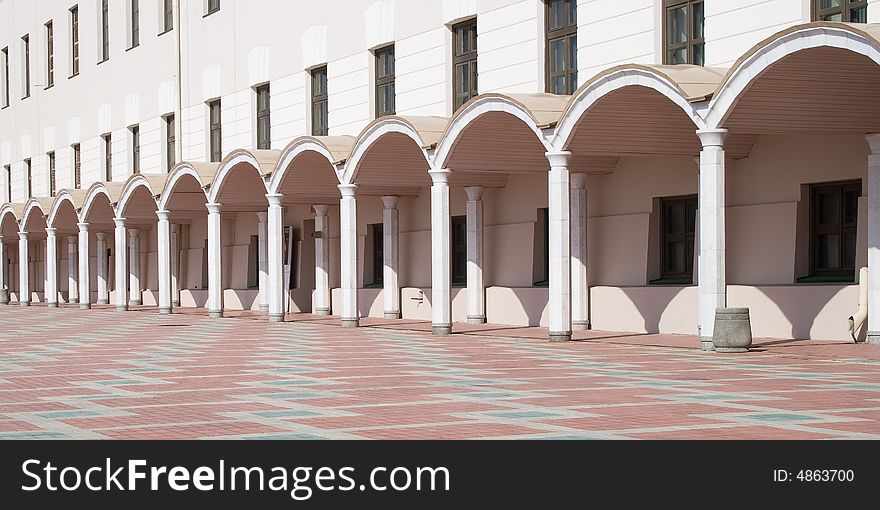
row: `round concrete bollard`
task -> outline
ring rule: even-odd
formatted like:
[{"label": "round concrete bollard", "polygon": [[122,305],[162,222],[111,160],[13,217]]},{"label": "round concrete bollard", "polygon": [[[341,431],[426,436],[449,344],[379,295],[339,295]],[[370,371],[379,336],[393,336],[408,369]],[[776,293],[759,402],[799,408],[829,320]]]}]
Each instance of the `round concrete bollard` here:
[{"label": "round concrete bollard", "polygon": [[752,338],[748,308],[717,308],[715,316],[713,338],[713,343],[717,352],[747,352],[752,343]]}]

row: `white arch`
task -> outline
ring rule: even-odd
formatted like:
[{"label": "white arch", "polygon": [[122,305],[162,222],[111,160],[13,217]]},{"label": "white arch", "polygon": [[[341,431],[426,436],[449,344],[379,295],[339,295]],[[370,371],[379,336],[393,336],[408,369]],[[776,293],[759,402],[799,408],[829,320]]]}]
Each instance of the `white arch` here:
[{"label": "white arch", "polygon": [[[215,178],[207,191],[207,194],[209,203],[215,203],[217,202],[225,180],[234,168],[238,165],[244,163],[250,165],[260,176],[260,165],[254,155],[248,151],[243,149],[239,149],[229,154],[221,164]],[[265,179],[261,179],[265,188],[266,183]]]},{"label": "white arch", "polygon": [[688,99],[679,86],[674,83],[666,76],[646,67],[640,66],[634,66],[629,68],[615,70],[604,75],[600,74],[573,96],[561,118],[553,137],[552,145],[556,151],[561,151],[567,145],[579,121],[598,101],[614,92],[629,86],[640,86],[652,89],[668,99],[682,110],[685,114],[694,124],[694,130],[705,128],[705,124],[695,107]]},{"label": "white arch", "polygon": [[[283,151],[274,170],[271,175],[267,186],[269,195],[278,193],[281,186],[293,161],[302,154],[308,152],[314,152],[326,159],[331,168],[334,167],[334,159],[328,148],[316,138],[310,137],[300,137],[291,142]],[[334,175],[339,181],[339,176],[334,169]]]},{"label": "white arch", "polygon": [[53,228],[59,211],[61,206],[64,202],[69,202],[73,208],[77,222],[81,221],[79,213],[77,211],[77,205],[73,197],[68,190],[62,190],[57,193],[47,220],[47,223],[50,228]]},{"label": "white arch", "polygon": [[146,188],[150,195],[155,200],[156,193],[152,188],[148,180],[142,175],[136,175],[125,183],[119,200],[114,210],[117,217],[124,217],[125,208],[128,202],[138,188],[142,187]]},{"label": "white arch", "polygon": [[174,168],[170,173],[163,189],[158,199],[158,210],[167,210],[167,206],[176,186],[184,176],[189,176],[195,179],[204,193],[207,200],[207,194],[205,190],[206,185],[199,174],[191,164],[185,163],[181,163]]},{"label": "white arch", "polygon": [[93,205],[98,196],[102,195],[106,196],[111,205],[111,209],[115,215],[115,211],[112,205],[112,198],[109,191],[106,187],[105,184],[101,182],[97,182],[90,187],[88,191],[79,215],[80,221],[84,221],[87,219]]},{"label": "white arch", "polygon": [[877,40],[866,33],[846,25],[822,23],[823,24],[810,24],[780,32],[755,46],[731,68],[709,105],[706,115],[706,128],[713,129],[722,127],[733,110],[738,100],[756,78],[783,58],[803,50],[820,47],[830,47],[848,50],[866,56],[880,66],[880,51]]},{"label": "white arch", "polygon": [[46,216],[46,212],[43,210],[42,206],[36,198],[32,198],[28,200],[25,206],[23,214],[20,222],[21,228],[25,228],[31,213],[35,208],[40,210],[44,217]]},{"label": "white arch", "polygon": [[435,168],[445,168],[452,148],[463,132],[470,124],[483,115],[492,112],[500,112],[507,113],[518,119],[534,133],[537,139],[548,151],[552,151],[552,146],[545,138],[535,119],[526,107],[512,98],[498,94],[487,94],[473,99],[462,108],[452,120],[438,142],[433,161]]},{"label": "white arch", "polygon": [[373,123],[360,135],[353,146],[352,152],[346,163],[340,181],[345,184],[352,184],[357,175],[361,162],[368,150],[384,136],[393,133],[401,134],[410,138],[421,152],[429,168],[432,168],[432,160],[425,149],[425,143],[412,124],[399,117],[384,117]]},{"label": "white arch", "polygon": [[15,223],[19,225],[19,219],[16,214],[14,209],[10,203],[7,203],[0,206],[0,224],[1,226],[7,215],[11,215]]}]

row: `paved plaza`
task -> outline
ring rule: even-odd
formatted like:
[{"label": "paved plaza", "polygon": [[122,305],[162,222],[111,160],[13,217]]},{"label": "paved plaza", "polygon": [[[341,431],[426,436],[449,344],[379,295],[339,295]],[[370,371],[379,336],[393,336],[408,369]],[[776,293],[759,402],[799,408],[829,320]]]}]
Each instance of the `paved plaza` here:
[{"label": "paved plaza", "polygon": [[431,336],[429,323],[369,320],[359,330],[336,327],[338,319],[302,315],[285,324],[268,324],[264,318],[247,312],[226,319],[208,319],[202,310],[187,310],[165,318],[148,309],[119,313],[105,307],[87,311],[71,308],[0,306],[0,438],[198,439],[203,438],[283,439],[353,438],[376,439],[623,439],[787,439],[880,438],[880,347],[835,342],[758,340],[755,351],[740,355],[699,352],[695,338],[682,336],[613,334],[593,331],[578,334],[579,341],[556,345],[542,339],[547,333],[535,328],[476,327],[448,337]]}]

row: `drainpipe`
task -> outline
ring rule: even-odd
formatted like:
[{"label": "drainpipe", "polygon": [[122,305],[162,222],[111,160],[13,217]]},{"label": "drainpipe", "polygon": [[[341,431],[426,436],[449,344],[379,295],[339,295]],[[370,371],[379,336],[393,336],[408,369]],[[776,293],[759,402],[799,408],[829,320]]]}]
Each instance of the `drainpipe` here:
[{"label": "drainpipe", "polygon": [[856,335],[857,331],[867,318],[868,312],[868,267],[861,267],[859,274],[859,302],[857,312],[848,318],[850,332],[854,341],[858,342]]},{"label": "drainpipe", "polygon": [[175,113],[174,124],[175,122],[175,158],[177,163],[181,163],[183,159],[182,152],[182,144],[183,138],[182,125],[182,65],[181,44],[182,36],[181,32],[182,26],[180,0],[173,0],[174,15],[175,47],[176,81],[176,90]]}]

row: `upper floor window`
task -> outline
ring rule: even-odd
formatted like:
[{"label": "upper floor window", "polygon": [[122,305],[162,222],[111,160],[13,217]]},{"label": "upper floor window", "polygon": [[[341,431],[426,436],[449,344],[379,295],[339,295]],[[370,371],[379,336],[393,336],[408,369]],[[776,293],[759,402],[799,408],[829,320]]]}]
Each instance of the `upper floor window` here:
[{"label": "upper floor window", "polygon": [[29,35],[27,34],[21,38],[22,48],[22,67],[23,65],[22,74],[22,99],[30,97],[30,54]]},{"label": "upper floor window", "polygon": [[73,167],[73,180],[75,189],[80,189],[82,181],[81,174],[81,148],[79,143],[72,145]]},{"label": "upper floor window", "polygon": [[372,246],[371,253],[371,267],[372,277],[370,282],[364,282],[371,286],[382,286],[384,281],[384,246],[383,223],[378,223],[369,225],[369,240]]},{"label": "upper floor window", "polygon": [[46,36],[46,76],[47,80],[46,84],[46,88],[51,88],[54,84],[54,37],[53,22],[51,20],[45,24]]},{"label": "upper floor window", "polygon": [[32,197],[32,170],[31,159],[25,159],[24,162],[25,180],[26,190],[25,201]]},{"label": "upper floor window", "polygon": [[221,110],[221,105],[220,98],[212,101],[208,102],[209,114],[209,135],[210,157],[210,161],[214,162],[218,162],[222,160],[222,133]]},{"label": "upper floor window", "polygon": [[545,18],[546,26],[546,62],[545,66],[546,86],[546,91],[555,94],[572,94],[577,88],[577,0],[545,0],[546,10]]},{"label": "upper floor window", "polygon": [[450,268],[451,282],[453,286],[467,286],[467,220],[466,216],[454,216],[450,218],[451,252],[451,263]]},{"label": "upper floor window", "polygon": [[71,48],[71,72],[70,76],[72,77],[79,74],[79,43],[78,6],[74,6],[70,10]]},{"label": "upper floor window", "polygon": [[813,0],[813,21],[828,21],[862,23],[867,23],[867,8],[868,0]]},{"label": "upper floor window", "polygon": [[50,197],[54,197],[56,192],[56,161],[55,152],[54,151],[47,153],[48,166],[49,170],[49,185]]},{"label": "upper floor window", "polygon": [[858,199],[861,194],[861,181],[848,181],[850,182],[819,184],[811,186],[811,237],[812,254],[811,261],[811,276],[844,278],[850,282],[854,278],[857,236]]},{"label": "upper floor window", "polygon": [[375,50],[376,68],[376,117],[395,114],[395,57],[394,44]]},{"label": "upper floor window", "polygon": [[101,17],[101,62],[105,61],[109,59],[109,0],[102,0]]},{"label": "upper floor window", "polygon": [[206,16],[211,14],[220,10],[220,0],[206,0]]},{"label": "upper floor window", "polygon": [[696,213],[698,202],[698,196],[687,196],[661,199],[661,229],[660,233],[661,243],[661,279],[682,280],[682,283],[691,283],[693,279],[694,255],[694,242],[696,235]]},{"label": "upper floor window", "polygon": [[327,136],[329,131],[328,124],[328,92],[327,85],[328,79],[327,70],[327,66],[322,66],[311,71],[312,130],[312,136]]},{"label": "upper floor window", "polygon": [[173,30],[173,23],[174,19],[173,8],[173,0],[163,0],[163,18],[162,22],[163,28],[162,34],[163,33]]},{"label": "upper floor window", "polygon": [[164,117],[165,129],[165,153],[166,167],[169,172],[176,163],[176,141],[175,118],[174,114],[169,114]]},{"label": "upper floor window", "polygon": [[0,77],[0,86],[2,86],[2,107],[4,108],[9,106],[10,102],[10,88],[9,65],[9,56],[8,47],[4,47],[0,52],[0,65],[2,65],[2,77]]},{"label": "upper floor window", "polygon": [[456,24],[452,27],[453,35],[453,90],[453,111],[457,111],[465,102],[478,95],[477,76],[477,20],[476,18]]},{"label": "upper floor window", "polygon": [[12,184],[11,165],[4,165],[4,172],[6,180],[6,202],[12,202]]},{"label": "upper floor window", "polygon": [[270,102],[270,87],[268,83],[256,88],[257,132],[257,149],[271,149],[271,141]]},{"label": "upper floor window", "polygon": [[128,9],[128,25],[129,45],[129,49],[139,46],[139,0],[129,0]]},{"label": "upper floor window", "polygon": [[665,11],[664,64],[686,64],[705,65],[704,13],[703,0],[664,0]]},{"label": "upper floor window", "polygon": [[104,180],[108,182],[112,181],[112,143],[111,134],[108,133],[102,136],[103,142],[103,151],[104,159],[103,164],[104,176]]},{"label": "upper floor window", "polygon": [[140,146],[139,125],[130,126],[131,144],[131,154],[132,162],[131,169],[133,174],[140,174]]}]

